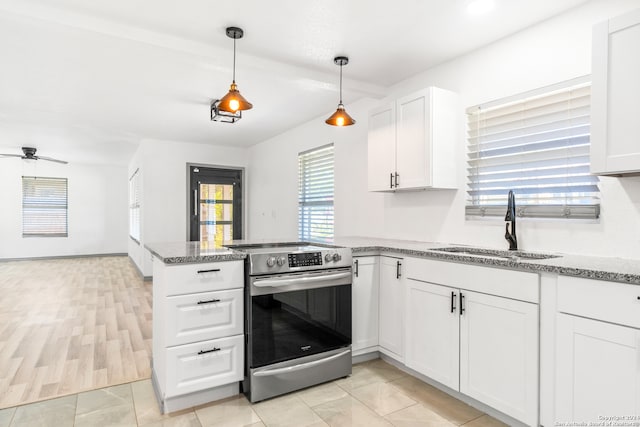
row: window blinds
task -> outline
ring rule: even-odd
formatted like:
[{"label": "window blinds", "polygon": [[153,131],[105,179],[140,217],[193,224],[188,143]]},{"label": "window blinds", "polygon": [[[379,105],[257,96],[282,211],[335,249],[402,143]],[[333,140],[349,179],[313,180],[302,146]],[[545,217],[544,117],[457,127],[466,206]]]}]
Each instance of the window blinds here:
[{"label": "window blinds", "polygon": [[334,209],[333,205],[334,195],[334,145],[330,144],[316,149],[301,153],[298,155],[299,171],[299,239],[307,241],[331,242],[333,238],[334,222]]},{"label": "window blinds", "polygon": [[599,199],[598,178],[589,174],[590,126],[590,83],[582,79],[539,91],[535,95],[523,96],[468,109],[468,123],[467,216],[503,216],[506,211],[508,191],[512,189],[516,195],[517,215],[522,217],[575,218],[599,218]]},{"label": "window blinds", "polygon": [[67,211],[68,207],[67,192],[67,178],[54,178],[22,176],[23,204],[22,208],[23,218],[23,237],[40,236],[67,237],[68,231]]},{"label": "window blinds", "polygon": [[140,201],[141,197],[140,192],[140,174],[138,168],[131,177],[129,181],[129,216],[130,224],[129,222],[130,237],[139,243],[140,239]]}]

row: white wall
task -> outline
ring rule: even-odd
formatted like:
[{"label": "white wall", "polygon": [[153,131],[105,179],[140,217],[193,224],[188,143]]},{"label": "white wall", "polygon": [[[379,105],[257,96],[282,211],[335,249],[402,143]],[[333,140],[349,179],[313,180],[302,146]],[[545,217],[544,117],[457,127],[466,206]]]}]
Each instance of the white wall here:
[{"label": "white wall", "polygon": [[[506,247],[502,221],[466,221],[464,217],[465,141],[460,139],[458,146],[459,181],[461,185],[459,191],[433,191],[387,194],[374,194],[366,192],[366,111],[372,104],[369,99],[346,108],[359,121],[354,127],[341,129],[326,126],[321,117],[251,148],[250,238],[281,237],[295,237],[297,220],[297,151],[336,141],[336,236],[356,235],[478,245],[500,248]],[[486,47],[427,71],[390,88],[389,99],[431,85],[457,91],[466,107],[534,89],[591,73],[591,30],[593,24],[640,6],[638,0],[597,0]],[[602,215],[599,223],[560,221],[521,221],[518,228],[519,245],[523,249],[633,258],[640,258],[640,178],[606,178],[601,178]]]},{"label": "white wall", "polygon": [[[187,241],[187,185],[188,181],[187,164],[192,163],[223,167],[246,168],[248,161],[248,150],[243,148],[158,140],[143,140],[129,165],[130,175],[139,167],[142,177],[141,232],[141,247],[151,242]],[[152,276],[152,259],[147,250],[141,251],[132,241],[129,254],[145,276]],[[249,175],[245,169],[245,190]]]},{"label": "white wall", "polygon": [[[123,253],[127,252],[127,243],[126,239],[128,227],[127,212],[127,171],[125,166],[71,163],[64,165],[40,160],[36,162],[10,158],[0,159],[0,258],[18,258]],[[29,176],[60,177],[68,179],[68,237],[22,237],[22,184],[21,179],[22,175]]]}]

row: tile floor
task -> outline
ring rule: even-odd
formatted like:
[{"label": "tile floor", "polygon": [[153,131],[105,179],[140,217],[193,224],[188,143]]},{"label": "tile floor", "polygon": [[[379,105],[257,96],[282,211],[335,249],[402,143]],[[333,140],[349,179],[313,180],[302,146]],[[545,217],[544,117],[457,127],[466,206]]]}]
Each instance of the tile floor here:
[{"label": "tile floor", "polygon": [[45,426],[63,427],[132,426],[198,427],[203,426],[279,426],[364,426],[368,427],[385,426],[409,427],[434,426],[496,427],[506,425],[410,376],[381,360],[378,359],[353,366],[353,374],[349,377],[251,405],[242,395],[168,415],[160,415],[150,380],[144,380],[0,410],[0,427]]}]

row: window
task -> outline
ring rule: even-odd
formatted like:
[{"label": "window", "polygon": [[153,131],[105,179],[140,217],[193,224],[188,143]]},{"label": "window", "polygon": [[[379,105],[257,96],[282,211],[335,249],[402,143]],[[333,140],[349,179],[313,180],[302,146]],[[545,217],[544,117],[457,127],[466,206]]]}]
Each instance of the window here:
[{"label": "window", "polygon": [[130,237],[139,243],[140,239],[140,176],[139,169],[137,169],[129,180],[129,225]]},{"label": "window", "polygon": [[306,241],[330,242],[333,240],[334,224],[334,146],[331,144],[308,151],[300,153],[298,157],[299,167],[299,239]]},{"label": "window", "polygon": [[67,178],[53,178],[22,176],[23,204],[22,208],[23,218],[23,237],[41,236],[58,237],[68,237],[68,230],[67,211],[68,207],[67,196]]},{"label": "window", "polygon": [[598,178],[589,174],[590,158],[590,82],[581,78],[536,91],[468,109],[468,143],[467,196],[466,217],[495,216],[505,216],[508,190],[513,190],[516,196],[517,215],[523,217],[568,218],[597,219],[600,211]]}]

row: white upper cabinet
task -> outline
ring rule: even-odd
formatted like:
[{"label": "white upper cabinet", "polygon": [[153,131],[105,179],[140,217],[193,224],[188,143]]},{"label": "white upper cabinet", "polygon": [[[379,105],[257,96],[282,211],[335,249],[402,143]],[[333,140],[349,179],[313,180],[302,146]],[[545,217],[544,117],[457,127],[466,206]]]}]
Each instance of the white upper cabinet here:
[{"label": "white upper cabinet", "polygon": [[595,26],[593,31],[592,84],[591,173],[603,175],[620,175],[640,172],[640,128],[638,121],[640,114],[640,43],[640,9],[625,15],[611,19]]},{"label": "white upper cabinet", "polygon": [[439,88],[429,87],[398,99],[371,111],[369,115],[368,154],[368,191],[388,191],[435,188],[457,188],[455,161],[456,146],[459,142],[459,119],[461,112],[456,94]]}]

